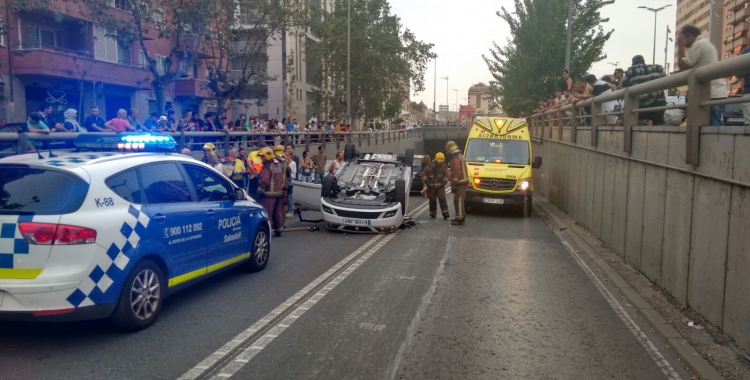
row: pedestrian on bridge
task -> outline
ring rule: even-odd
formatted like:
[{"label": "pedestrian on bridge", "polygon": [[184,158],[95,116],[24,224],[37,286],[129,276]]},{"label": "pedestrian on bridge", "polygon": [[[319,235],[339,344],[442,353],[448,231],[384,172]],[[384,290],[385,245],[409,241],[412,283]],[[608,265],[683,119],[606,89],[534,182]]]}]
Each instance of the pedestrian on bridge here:
[{"label": "pedestrian on bridge", "polygon": [[446,143],[446,150],[451,157],[450,166],[450,174],[451,188],[454,195],[454,200],[455,218],[451,221],[451,225],[463,225],[465,222],[465,204],[469,181],[467,168],[465,159],[457,145],[453,140]]},{"label": "pedestrian on bridge", "polygon": [[[448,220],[450,216],[448,205],[446,200],[445,187],[448,181],[448,168],[445,162],[445,155],[441,152],[435,153],[435,160],[426,164],[422,172],[422,177],[429,201],[430,218],[436,218],[438,200],[444,220]],[[424,157],[429,159],[429,155]]]}]

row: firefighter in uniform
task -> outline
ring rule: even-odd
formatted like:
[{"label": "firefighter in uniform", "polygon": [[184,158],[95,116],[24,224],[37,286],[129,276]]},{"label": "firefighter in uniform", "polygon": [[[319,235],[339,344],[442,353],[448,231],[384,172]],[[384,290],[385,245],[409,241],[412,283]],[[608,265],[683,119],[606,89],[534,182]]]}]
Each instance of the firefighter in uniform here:
[{"label": "firefighter in uniform", "polygon": [[446,199],[445,188],[448,181],[448,168],[445,162],[445,155],[441,152],[436,153],[434,161],[426,166],[423,172],[422,177],[426,185],[427,195],[429,199],[430,218],[436,218],[437,212],[437,204],[439,200],[440,209],[445,220],[449,219],[450,215]]},{"label": "firefighter in uniform", "polygon": [[453,140],[446,143],[446,151],[451,156],[450,165],[450,177],[451,187],[454,197],[455,218],[451,221],[451,225],[463,225],[465,222],[465,203],[467,191],[469,185],[469,181],[465,159],[457,145]]},{"label": "firefighter in uniform", "polygon": [[291,191],[290,183],[291,173],[291,169],[287,163],[285,159],[285,147],[281,145],[277,145],[273,147],[273,151],[275,156],[275,160],[282,168],[282,172],[284,176],[282,188],[282,196],[280,201],[282,204],[282,215],[285,223],[286,215],[285,210],[289,210],[288,209],[289,192]]},{"label": "firefighter in uniform", "polygon": [[275,237],[281,236],[284,223],[284,210],[282,205],[283,187],[284,179],[285,175],[282,167],[275,158],[273,150],[269,147],[259,148],[259,154],[262,158],[263,162],[263,166],[259,174],[258,189],[258,194],[261,204],[266,211],[271,222]]}]

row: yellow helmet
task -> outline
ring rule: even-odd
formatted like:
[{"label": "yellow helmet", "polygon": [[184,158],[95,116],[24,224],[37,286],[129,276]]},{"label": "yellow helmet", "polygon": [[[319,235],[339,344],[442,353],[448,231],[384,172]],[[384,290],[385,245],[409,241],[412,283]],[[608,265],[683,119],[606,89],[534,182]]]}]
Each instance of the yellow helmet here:
[{"label": "yellow helmet", "polygon": [[457,151],[459,151],[459,147],[457,145],[454,141],[448,141],[446,144],[445,148],[446,152],[450,153],[454,153]]},{"label": "yellow helmet", "polygon": [[258,150],[258,154],[264,159],[269,161],[274,159],[274,153],[272,149],[268,147],[263,147]]},{"label": "yellow helmet", "polygon": [[273,147],[273,152],[277,157],[281,157],[285,156],[285,150],[284,146],[280,145],[277,145]]},{"label": "yellow helmet", "polygon": [[441,163],[445,161],[445,157],[443,153],[441,152],[439,152],[435,154],[434,162]]},{"label": "yellow helmet", "polygon": [[216,148],[214,144],[212,143],[207,143],[203,145],[203,149],[205,150],[209,150],[213,152],[215,152]]}]

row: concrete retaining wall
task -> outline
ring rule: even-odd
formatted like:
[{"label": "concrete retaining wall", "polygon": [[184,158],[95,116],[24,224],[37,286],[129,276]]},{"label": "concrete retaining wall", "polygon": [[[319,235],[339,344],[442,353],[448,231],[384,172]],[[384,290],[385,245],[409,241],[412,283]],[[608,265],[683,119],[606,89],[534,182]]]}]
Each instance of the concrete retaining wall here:
[{"label": "concrete retaining wall", "polygon": [[750,350],[750,210],[750,127],[703,127],[701,133],[699,167],[685,164],[685,130],[678,127],[633,127],[631,154],[623,152],[623,127],[599,127],[597,146],[591,146],[591,128],[578,127],[576,143],[571,142],[570,128],[564,128],[562,141],[556,141],[557,130],[553,131],[552,138],[533,143],[534,155],[543,157],[544,166],[534,172],[535,189],[568,214],[682,304],[692,308],[736,340],[741,347]]}]

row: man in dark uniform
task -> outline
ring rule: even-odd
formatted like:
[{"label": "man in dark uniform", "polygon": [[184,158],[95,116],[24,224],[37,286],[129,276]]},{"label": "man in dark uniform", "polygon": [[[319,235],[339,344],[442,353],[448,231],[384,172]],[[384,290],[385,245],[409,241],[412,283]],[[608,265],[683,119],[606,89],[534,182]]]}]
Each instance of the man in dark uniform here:
[{"label": "man in dark uniform", "polygon": [[438,200],[439,202],[441,211],[444,219],[446,220],[450,218],[449,210],[446,199],[445,188],[448,181],[448,169],[445,163],[445,155],[441,152],[436,153],[434,161],[426,166],[422,174],[422,177],[425,183],[429,202],[430,218],[436,218]]},{"label": "man in dark uniform", "polygon": [[463,225],[465,222],[465,202],[469,181],[465,159],[457,145],[453,140],[446,143],[446,150],[451,157],[450,164],[450,178],[452,191],[454,195],[454,200],[455,218],[451,221],[451,225]]},{"label": "man in dark uniform", "polygon": [[266,211],[271,222],[275,237],[281,236],[284,222],[284,210],[282,204],[284,177],[283,166],[278,163],[275,159],[273,149],[266,147],[259,149],[259,154],[262,158],[263,162],[263,167],[259,173],[258,190],[258,195],[260,198],[260,202]]},{"label": "man in dark uniform", "polygon": [[282,194],[280,201],[282,209],[282,219],[285,223],[286,215],[284,211],[288,209],[289,201],[289,194],[291,190],[290,177],[291,179],[291,169],[286,162],[285,157],[285,147],[281,145],[277,145],[273,147],[273,150],[275,157],[274,161],[281,166],[282,171],[283,175]]}]

